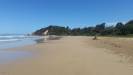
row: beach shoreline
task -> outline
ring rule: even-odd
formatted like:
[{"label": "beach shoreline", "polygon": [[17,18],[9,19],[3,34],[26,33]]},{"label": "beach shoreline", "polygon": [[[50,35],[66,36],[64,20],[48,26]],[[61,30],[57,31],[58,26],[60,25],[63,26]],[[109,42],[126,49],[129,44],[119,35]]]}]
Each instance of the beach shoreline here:
[{"label": "beach shoreline", "polygon": [[[113,75],[132,75],[133,73],[133,67],[129,66],[129,63],[126,62],[119,57],[114,54],[110,54],[105,51],[111,50],[110,47],[106,46],[109,48],[99,46],[99,41],[101,41],[101,38],[98,39],[100,40],[92,40],[93,37],[81,36],[64,36],[60,39],[56,40],[51,40],[44,43],[42,43],[31,45],[26,45],[28,46],[14,48],[6,49],[8,51],[22,51],[31,52],[33,56],[19,59],[16,60],[11,63],[4,64],[0,64],[0,75]],[[105,45],[102,43],[101,43],[101,44]],[[124,62],[120,62],[120,61],[122,61]]]}]

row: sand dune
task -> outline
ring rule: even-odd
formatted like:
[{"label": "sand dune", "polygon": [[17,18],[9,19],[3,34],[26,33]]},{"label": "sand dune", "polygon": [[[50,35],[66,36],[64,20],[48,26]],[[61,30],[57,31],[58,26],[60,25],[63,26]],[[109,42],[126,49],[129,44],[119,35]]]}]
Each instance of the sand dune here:
[{"label": "sand dune", "polygon": [[[92,40],[92,37],[88,37],[76,36],[78,37],[71,36],[67,36],[69,37],[64,37],[59,40],[55,40],[49,41],[45,43],[41,43],[39,44],[22,47],[11,49],[7,49],[8,52],[8,50],[13,51],[26,51],[30,52],[35,56],[31,57],[28,57],[23,59],[19,59],[15,61],[5,64],[0,64],[0,75],[133,75],[133,67],[128,63],[120,57],[114,54],[107,52],[108,51],[117,50],[119,47],[115,47],[116,43],[118,42],[113,42],[114,38],[109,41],[108,42],[107,38],[99,38],[99,40]],[[115,43],[115,45],[112,44],[112,42]],[[121,48],[122,45],[120,45],[120,47]],[[123,47],[125,47],[125,48],[129,45]]]}]

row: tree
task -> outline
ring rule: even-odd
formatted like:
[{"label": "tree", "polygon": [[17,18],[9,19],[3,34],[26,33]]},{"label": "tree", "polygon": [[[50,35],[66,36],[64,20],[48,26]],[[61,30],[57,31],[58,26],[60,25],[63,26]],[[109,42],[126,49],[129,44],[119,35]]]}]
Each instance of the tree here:
[{"label": "tree", "polygon": [[115,29],[115,34],[118,35],[127,35],[128,34],[126,30],[125,25],[122,23],[120,22],[116,24]]},{"label": "tree", "polygon": [[131,34],[133,34],[133,20],[131,20],[125,24],[125,27],[127,31]]},{"label": "tree", "polygon": [[103,24],[96,25],[95,29],[97,33],[98,31],[98,33],[104,30],[105,28],[105,23],[101,23]]},{"label": "tree", "polygon": [[114,35],[114,28],[115,30],[114,26],[108,26],[110,27],[107,27],[103,30],[105,31],[100,32],[102,33],[100,34],[104,36],[105,35]]},{"label": "tree", "polygon": [[71,30],[71,35],[80,35],[81,33],[81,29],[79,28],[75,28]]}]

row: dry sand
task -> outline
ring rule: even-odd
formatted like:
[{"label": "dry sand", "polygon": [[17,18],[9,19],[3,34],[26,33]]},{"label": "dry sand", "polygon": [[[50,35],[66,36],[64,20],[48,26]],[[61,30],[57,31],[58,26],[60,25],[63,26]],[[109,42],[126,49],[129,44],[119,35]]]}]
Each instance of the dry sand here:
[{"label": "dry sand", "polygon": [[102,48],[103,48],[107,49],[109,53],[110,52],[114,54],[116,54],[120,56],[126,60],[131,63],[133,63],[133,38],[128,38],[122,37],[124,38],[120,37],[99,37],[99,40],[96,40],[94,41],[90,39],[88,39],[87,43],[90,42],[92,43],[88,45],[91,45],[95,47]]},{"label": "dry sand", "polygon": [[[121,52],[119,48],[123,48],[122,45],[115,46],[119,43],[115,42],[115,45],[113,41],[115,41],[114,39],[110,38],[112,40],[108,41],[107,38],[100,38],[100,40],[92,40],[92,37],[84,37],[76,36],[78,37],[69,36],[68,37],[64,37],[59,40],[56,40],[48,41],[45,43],[44,43],[33,45],[22,47],[11,49],[7,49],[8,52],[8,50],[13,51],[27,51],[32,53],[35,55],[32,57],[28,57],[23,59],[19,59],[13,62],[5,64],[0,64],[0,75],[133,75],[133,69],[132,65],[126,62],[120,57],[114,54],[107,52],[110,51],[117,50],[118,48],[118,53],[122,53],[127,51],[125,51]],[[128,47],[128,45],[123,47]],[[127,49],[129,52],[130,50],[129,48],[129,50]],[[124,44],[126,42],[125,40]],[[113,44],[111,43],[112,41],[113,43]],[[126,52],[125,55],[127,54]]]}]

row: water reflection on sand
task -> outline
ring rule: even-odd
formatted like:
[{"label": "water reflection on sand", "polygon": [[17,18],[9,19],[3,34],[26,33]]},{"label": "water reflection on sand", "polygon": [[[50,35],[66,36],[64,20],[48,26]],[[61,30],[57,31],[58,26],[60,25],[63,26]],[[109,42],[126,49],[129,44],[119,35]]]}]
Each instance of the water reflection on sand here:
[{"label": "water reflection on sand", "polygon": [[20,51],[0,51],[0,64],[3,64],[15,61],[16,60],[29,57],[32,56],[32,53],[28,52]]}]

